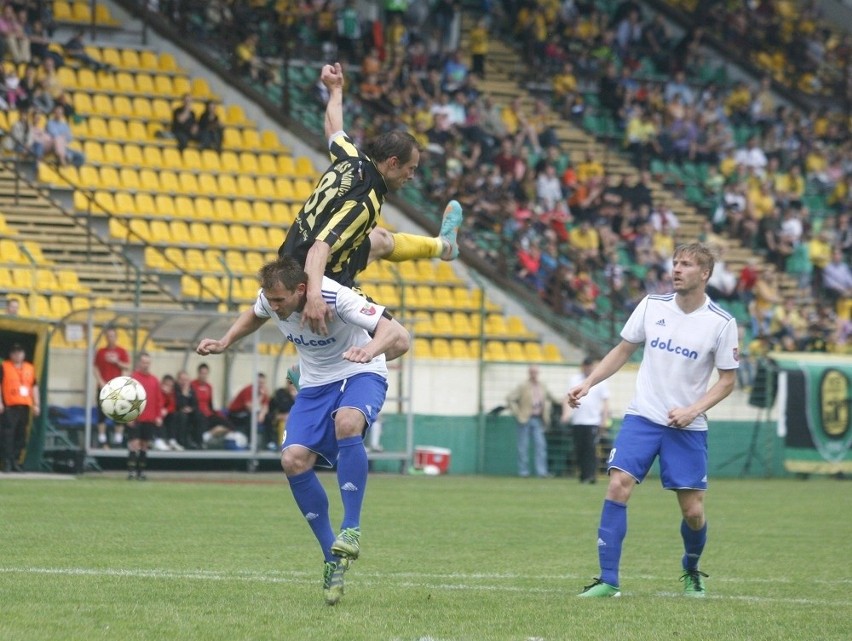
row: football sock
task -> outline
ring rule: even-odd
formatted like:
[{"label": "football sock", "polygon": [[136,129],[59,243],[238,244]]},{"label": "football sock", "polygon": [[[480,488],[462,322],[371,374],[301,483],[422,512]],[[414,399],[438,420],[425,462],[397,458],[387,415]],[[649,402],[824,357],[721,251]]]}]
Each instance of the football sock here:
[{"label": "football sock", "polygon": [[598,542],[598,551],[601,570],[601,581],[615,587],[619,587],[619,569],[622,544],[627,532],[627,505],[606,499],[602,511]]},{"label": "football sock", "polygon": [[298,507],[308,523],[320,545],[324,555],[325,560],[331,562],[337,560],[330,552],[331,546],[335,539],[335,535],[332,529],[329,516],[329,504],[327,495],[316,474],[312,469],[302,473],[288,477],[290,488]]},{"label": "football sock", "polygon": [[391,253],[385,257],[387,261],[396,262],[401,262],[409,260],[424,258],[437,258],[441,256],[444,250],[443,241],[439,238],[429,237],[418,235],[402,233],[393,233],[394,247]]},{"label": "football sock", "polygon": [[697,530],[692,530],[684,519],[681,524],[681,533],[684,544],[685,553],[682,559],[682,565],[685,570],[694,570],[698,568],[699,560],[706,543],[707,533],[707,525],[706,521],[701,529]]},{"label": "football sock", "polygon": [[344,514],[341,529],[359,527],[361,510],[366,487],[368,471],[368,459],[362,438],[358,435],[337,441],[339,451],[337,469],[337,476],[344,510]]},{"label": "football sock", "polygon": [[142,450],[138,452],[137,465],[137,472],[140,474],[144,472],[146,467],[147,461],[147,450]]},{"label": "football sock", "polygon": [[127,466],[128,472],[132,473],[136,471],[137,467],[137,460],[138,456],[136,451],[130,451],[128,454]]}]

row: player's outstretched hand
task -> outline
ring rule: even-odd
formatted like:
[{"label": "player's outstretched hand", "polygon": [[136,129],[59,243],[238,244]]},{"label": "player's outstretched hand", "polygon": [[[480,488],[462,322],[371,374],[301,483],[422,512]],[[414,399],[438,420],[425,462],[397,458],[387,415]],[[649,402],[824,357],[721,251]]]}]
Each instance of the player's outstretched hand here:
[{"label": "player's outstretched hand", "polygon": [[321,80],[328,89],[338,87],[342,89],[344,85],[344,78],[341,64],[337,62],[332,65],[324,65],[321,71]]},{"label": "player's outstretched hand", "polygon": [[576,409],[580,404],[580,399],[585,396],[588,392],[585,385],[581,384],[569,390],[566,396],[566,399],[570,407]]},{"label": "player's outstretched hand", "polygon": [[326,320],[331,318],[331,310],[321,295],[315,298],[311,296],[307,297],[305,305],[301,313],[301,319],[300,326],[303,327],[307,323],[313,333],[325,336],[328,332],[326,324]]},{"label": "player's outstretched hand", "polygon": [[225,347],[221,341],[205,338],[200,341],[195,351],[200,355],[204,356],[214,354],[219,354],[225,351]]},{"label": "player's outstretched hand", "polygon": [[356,346],[351,347],[343,353],[342,358],[351,362],[360,363],[369,363],[374,358],[372,354],[363,348]]}]

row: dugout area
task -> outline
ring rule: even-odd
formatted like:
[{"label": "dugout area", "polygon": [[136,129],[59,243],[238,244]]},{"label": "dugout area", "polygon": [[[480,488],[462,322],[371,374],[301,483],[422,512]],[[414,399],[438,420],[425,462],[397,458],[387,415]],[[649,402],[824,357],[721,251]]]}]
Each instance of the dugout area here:
[{"label": "dugout area", "polygon": [[[132,364],[140,352],[149,352],[152,358],[152,372],[159,377],[185,370],[194,378],[199,364],[203,362],[210,366],[215,409],[223,409],[239,390],[251,383],[256,396],[258,372],[266,375],[270,395],[285,382],[287,369],[299,361],[292,343],[286,341],[273,321],[266,323],[259,331],[244,339],[221,355],[202,357],[195,353],[195,346],[203,337],[220,338],[237,317],[238,312],[228,312],[128,307],[122,308],[77,310],[54,325],[43,325],[39,342],[46,362],[48,352],[51,362],[49,386],[46,372],[43,378],[45,423],[41,431],[34,430],[29,442],[33,456],[27,456],[27,470],[79,467],[62,471],[78,472],[112,467],[128,455],[125,448],[101,449],[94,446],[97,418],[97,389],[93,366],[95,353],[103,343],[104,329],[114,327],[127,342],[121,346],[128,350]],[[252,416],[247,448],[148,452],[152,462],[177,469],[212,467],[222,463],[253,470],[262,465],[278,465],[279,453],[266,447],[256,416]],[[408,434],[414,430],[407,382],[410,378],[412,362],[404,358],[389,364],[389,387],[386,407],[407,416]],[[403,467],[412,458],[413,440],[407,437],[398,449],[369,453],[370,457]],[[53,345],[84,344],[84,349],[69,349]],[[72,449],[79,460],[70,462]]]}]

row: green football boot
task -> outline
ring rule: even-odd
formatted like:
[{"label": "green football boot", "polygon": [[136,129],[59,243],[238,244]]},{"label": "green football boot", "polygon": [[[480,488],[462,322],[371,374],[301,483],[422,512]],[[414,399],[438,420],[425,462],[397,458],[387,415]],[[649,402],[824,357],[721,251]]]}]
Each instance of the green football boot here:
[{"label": "green football boot", "polygon": [[705,598],[706,592],[703,581],[708,575],[696,569],[686,570],[680,579],[684,584],[684,596],[695,598]]},{"label": "green football boot", "polygon": [[331,547],[332,554],[351,560],[355,560],[358,558],[360,551],[359,539],[360,535],[360,530],[355,528],[346,528],[339,533]]},{"label": "green football boot", "polygon": [[576,596],[586,598],[609,598],[620,597],[621,593],[619,588],[605,583],[599,578],[595,578],[593,583],[584,587],[583,591]]},{"label": "green football boot", "polygon": [[338,603],[344,594],[344,574],[349,567],[349,559],[341,559],[336,562],[326,562],[324,568],[324,594],[325,600],[328,605],[334,605]]}]

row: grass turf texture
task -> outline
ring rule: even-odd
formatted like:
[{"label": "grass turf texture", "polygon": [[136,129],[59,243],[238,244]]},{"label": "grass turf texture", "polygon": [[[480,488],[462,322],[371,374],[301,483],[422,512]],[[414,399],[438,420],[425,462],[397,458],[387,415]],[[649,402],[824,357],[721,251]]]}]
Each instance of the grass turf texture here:
[{"label": "grass turf texture", "polygon": [[[622,599],[580,600],[574,596],[597,572],[596,529],[604,488],[558,479],[372,476],[362,523],[362,555],[346,576],[346,593],[339,606],[325,606],[321,590],[323,559],[281,476],[234,476],[231,483],[156,478],[145,483],[94,475],[70,481],[8,480],[0,481],[0,638],[5,641],[140,640],[222,641],[279,639],[369,641],[500,641],[614,639],[621,641],[685,638],[722,640],[849,640],[852,579],[849,574],[852,491],[848,483],[823,479],[714,481],[708,494],[709,542],[701,566],[707,573],[708,598],[699,602],[681,597],[679,517],[675,498],[653,479],[638,488],[631,502],[622,570]],[[332,474],[320,475],[331,496],[334,524],[340,521],[339,499]]]}]

